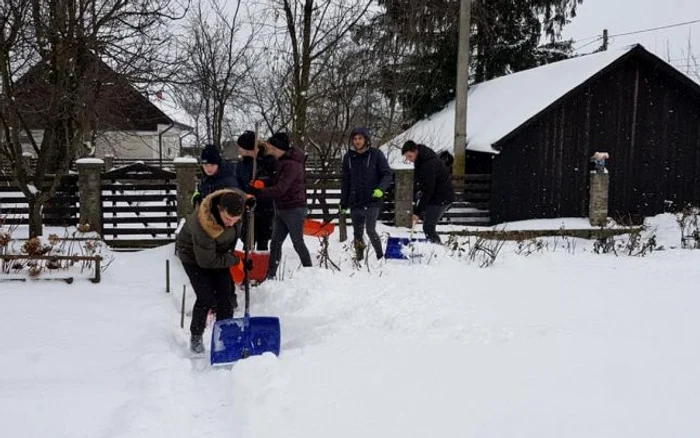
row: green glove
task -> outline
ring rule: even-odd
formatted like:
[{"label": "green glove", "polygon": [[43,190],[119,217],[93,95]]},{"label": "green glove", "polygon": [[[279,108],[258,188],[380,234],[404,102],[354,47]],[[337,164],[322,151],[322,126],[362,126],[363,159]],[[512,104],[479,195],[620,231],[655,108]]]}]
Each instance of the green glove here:
[{"label": "green glove", "polygon": [[384,193],[383,192],[381,189],[377,188],[373,190],[372,194],[372,198],[378,199],[382,198]]},{"label": "green glove", "polygon": [[201,194],[199,191],[195,191],[192,196],[191,199],[191,201],[192,205],[196,205],[201,199]]},{"label": "green glove", "polygon": [[347,214],[349,210],[346,208],[341,208],[340,210],[340,214],[346,215]]}]

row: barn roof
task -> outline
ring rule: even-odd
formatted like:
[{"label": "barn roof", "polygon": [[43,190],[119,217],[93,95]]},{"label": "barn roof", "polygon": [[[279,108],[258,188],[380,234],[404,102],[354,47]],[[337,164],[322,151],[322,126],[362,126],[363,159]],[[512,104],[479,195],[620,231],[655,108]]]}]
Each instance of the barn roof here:
[{"label": "barn roof", "polygon": [[[649,54],[641,45],[633,45],[622,48],[569,59],[522,71],[470,86],[468,100],[468,111],[467,142],[469,150],[492,153],[499,153],[494,145],[573,90],[599,74],[616,61],[636,50]],[[447,150],[452,152],[454,135],[455,101],[453,100],[442,110],[418,122],[380,147],[388,153],[390,162],[397,163],[401,160],[399,149],[407,139],[426,144],[438,151]]]}]

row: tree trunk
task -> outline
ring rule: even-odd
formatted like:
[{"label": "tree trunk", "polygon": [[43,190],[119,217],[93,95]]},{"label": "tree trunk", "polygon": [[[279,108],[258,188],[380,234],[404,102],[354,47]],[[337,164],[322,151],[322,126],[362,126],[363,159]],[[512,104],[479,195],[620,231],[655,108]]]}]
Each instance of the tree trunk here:
[{"label": "tree trunk", "polygon": [[28,199],[29,211],[29,238],[39,237],[43,234],[43,230],[42,211],[43,203],[39,201],[37,196],[33,196]]}]

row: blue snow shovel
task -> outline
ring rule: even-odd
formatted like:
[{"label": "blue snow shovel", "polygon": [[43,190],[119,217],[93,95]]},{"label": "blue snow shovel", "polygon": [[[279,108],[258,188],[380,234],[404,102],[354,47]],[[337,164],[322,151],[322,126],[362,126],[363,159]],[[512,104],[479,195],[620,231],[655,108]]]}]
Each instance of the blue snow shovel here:
[{"label": "blue snow shovel", "polygon": [[[390,259],[409,259],[422,257],[422,254],[414,252],[414,247],[415,243],[429,242],[427,239],[417,239],[413,237],[414,232],[414,228],[412,225],[409,238],[401,237],[388,237],[385,253],[385,258]],[[404,254],[403,247],[410,247],[411,251],[409,255]]]},{"label": "blue snow shovel", "polygon": [[253,206],[246,208],[246,224],[247,237],[244,243],[244,278],[245,300],[245,312],[243,318],[235,318],[218,321],[214,324],[211,347],[211,362],[212,366],[228,365],[250,356],[259,355],[269,352],[279,356],[281,343],[281,331],[279,317],[250,317],[249,310],[250,298],[249,263],[253,232]]}]

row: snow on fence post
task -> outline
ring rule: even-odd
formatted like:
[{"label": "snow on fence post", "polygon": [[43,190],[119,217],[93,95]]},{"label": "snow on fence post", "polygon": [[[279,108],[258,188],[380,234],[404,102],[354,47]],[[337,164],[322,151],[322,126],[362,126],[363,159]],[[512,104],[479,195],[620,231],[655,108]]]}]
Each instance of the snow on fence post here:
[{"label": "snow on fence post", "polygon": [[413,169],[397,169],[394,171],[395,193],[395,203],[394,214],[395,226],[400,227],[405,227],[409,228],[412,226],[413,204]]},{"label": "snow on fence post", "polygon": [[197,186],[197,173],[199,165],[197,160],[192,157],[179,157],[174,160],[174,164],[176,173],[177,193],[177,212],[178,220],[192,213],[193,207],[191,200]]},{"label": "snow on fence post", "polygon": [[607,224],[609,191],[609,173],[606,167],[606,161],[610,156],[604,152],[597,152],[590,158],[594,165],[594,169],[590,173],[589,219],[591,225],[603,227]]},{"label": "snow on fence post", "polygon": [[79,190],[79,201],[80,205],[79,214],[79,221],[80,225],[89,224],[90,231],[94,231],[102,235],[103,231],[103,224],[101,182],[101,173],[104,167],[103,160],[95,158],[83,158],[76,161],[76,165],[79,176],[78,184]]}]

